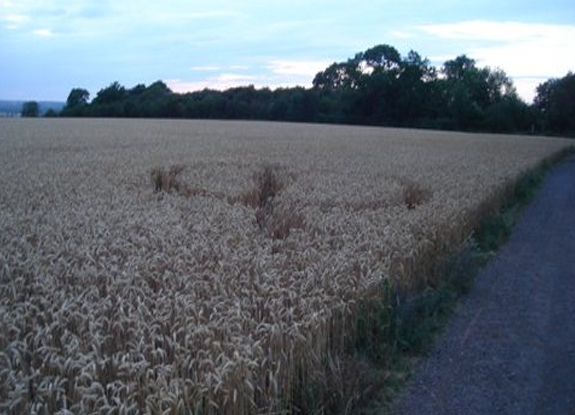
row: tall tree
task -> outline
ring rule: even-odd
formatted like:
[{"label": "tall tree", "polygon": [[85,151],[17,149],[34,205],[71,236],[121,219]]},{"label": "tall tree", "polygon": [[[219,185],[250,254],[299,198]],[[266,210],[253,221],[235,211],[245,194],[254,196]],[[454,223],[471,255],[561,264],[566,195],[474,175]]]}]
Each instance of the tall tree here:
[{"label": "tall tree", "polygon": [[562,134],[575,135],[575,74],[569,72],[565,77],[558,79],[551,79],[537,87],[537,94],[534,101],[534,106],[540,121],[540,128],[547,132]]},{"label": "tall tree", "polygon": [[397,108],[396,119],[399,124],[407,126],[417,126],[424,119],[432,117],[436,104],[432,86],[437,77],[435,68],[431,66],[428,60],[423,58],[416,52],[412,50],[408,54],[401,62],[400,67],[400,73],[397,80],[398,88],[397,99],[395,107]]},{"label": "tall tree", "polygon": [[85,105],[89,102],[90,93],[86,89],[80,88],[73,88],[70,92],[67,99],[66,104],[66,108],[73,108],[81,105]]},{"label": "tall tree", "polygon": [[[416,52],[411,50],[404,58],[393,46],[382,44],[357,53],[346,61],[333,63],[315,76],[312,89],[301,88],[257,89],[252,86],[236,87],[224,91],[206,90],[183,94],[173,93],[164,82],[158,81],[148,86],[140,84],[128,90],[116,82],[99,91],[95,99],[88,103],[89,95],[86,90],[75,88],[70,94],[62,115],[88,116],[201,118],[222,119],[262,119],[327,122],[452,129],[500,131],[527,131],[532,123],[532,110],[519,99],[511,81],[501,69],[478,68],[474,60],[464,54],[446,62],[442,68],[436,68]],[[541,113],[546,113],[546,125],[567,123],[562,115],[569,106],[569,95],[557,93],[555,82],[542,86],[538,106]]]},{"label": "tall tree", "polygon": [[93,101],[94,104],[108,104],[117,102],[122,100],[126,95],[126,89],[116,81],[111,84],[107,87],[100,90],[97,94]]},{"label": "tall tree", "polygon": [[319,90],[326,90],[339,91],[349,89],[354,89],[358,87],[360,75],[358,68],[357,62],[353,60],[348,60],[350,61],[339,63],[333,63],[327,68],[316,75],[313,81],[313,88]]},{"label": "tall tree", "polygon": [[24,117],[38,117],[39,115],[40,110],[38,102],[34,101],[28,101],[23,103],[21,112],[21,116]]},{"label": "tall tree", "polygon": [[381,71],[386,72],[395,71],[399,70],[401,63],[401,56],[395,48],[389,45],[384,44],[375,46],[356,56],[356,60],[359,60],[365,63],[366,68],[370,68],[375,72]]},{"label": "tall tree", "polygon": [[476,70],[476,63],[474,59],[469,58],[465,55],[460,55],[454,59],[445,62],[442,71],[446,77],[450,80],[457,80],[461,81],[471,72]]},{"label": "tall tree", "polygon": [[[475,61],[463,55],[445,62],[442,69],[445,78],[439,83],[444,99],[445,109],[442,111],[450,117],[455,129],[476,130],[481,129],[488,112],[492,112],[491,107],[505,108],[509,110],[520,107],[519,103],[515,103],[518,99],[517,94],[512,82],[501,69],[478,68]],[[502,106],[502,101],[508,102]],[[493,114],[489,116],[493,118]]]}]

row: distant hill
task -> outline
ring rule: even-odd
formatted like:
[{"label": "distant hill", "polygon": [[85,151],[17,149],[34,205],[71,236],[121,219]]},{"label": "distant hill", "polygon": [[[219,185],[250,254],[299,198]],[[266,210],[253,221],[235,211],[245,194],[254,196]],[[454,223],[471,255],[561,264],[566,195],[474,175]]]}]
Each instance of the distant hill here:
[{"label": "distant hill", "polygon": [[[15,100],[0,100],[0,117],[15,117],[20,116],[22,106],[25,101]],[[59,112],[65,106],[65,102],[49,101],[37,101],[39,105],[40,109],[40,115],[44,115],[49,109],[53,109],[54,111]]]}]

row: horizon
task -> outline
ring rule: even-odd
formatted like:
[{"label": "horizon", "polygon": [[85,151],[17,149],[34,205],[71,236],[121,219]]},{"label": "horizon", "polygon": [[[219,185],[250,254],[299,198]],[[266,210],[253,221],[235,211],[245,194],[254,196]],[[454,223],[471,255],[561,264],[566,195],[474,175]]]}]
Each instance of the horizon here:
[{"label": "horizon", "polygon": [[179,0],[166,5],[149,4],[142,6],[132,0],[119,4],[106,1],[83,0],[71,5],[61,0],[50,0],[37,7],[32,0],[0,0],[0,58],[4,63],[3,76],[0,80],[0,97],[4,100],[65,102],[71,88],[86,88],[92,96],[115,81],[128,88],[161,80],[174,92],[181,93],[201,90],[206,88],[219,90],[251,85],[257,88],[310,87],[314,76],[332,63],[344,61],[361,51],[378,44],[390,44],[404,56],[413,49],[437,67],[463,53],[476,61],[478,67],[500,68],[512,79],[520,97],[529,104],[535,95],[535,87],[548,79],[562,77],[575,69],[575,47],[571,41],[575,36],[575,5],[567,0],[524,3],[518,0],[502,3],[491,0],[461,3],[453,0],[439,0],[431,6],[420,0],[410,0],[397,4],[391,1],[379,1],[366,4],[352,4],[345,0],[306,2],[301,0],[279,1],[269,4],[259,0],[249,0],[241,4],[220,0],[208,4]]}]

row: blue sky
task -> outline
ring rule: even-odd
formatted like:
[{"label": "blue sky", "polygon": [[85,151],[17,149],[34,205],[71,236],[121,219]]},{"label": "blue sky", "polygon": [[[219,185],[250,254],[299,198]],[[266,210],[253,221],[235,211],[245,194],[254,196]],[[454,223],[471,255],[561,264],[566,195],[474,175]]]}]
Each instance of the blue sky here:
[{"label": "blue sky", "polygon": [[344,60],[372,46],[385,43],[394,46],[405,56],[411,48],[438,65],[464,52],[481,66],[499,67],[513,78],[521,96],[529,101],[533,96],[535,86],[547,78],[564,76],[569,70],[575,71],[575,2],[571,0],[483,0],[435,0],[378,0],[361,2],[346,0],[251,0],[235,1],[221,0],[199,1],[169,0],[163,1],[121,0],[0,0],[0,99],[64,100],[73,87],[85,87],[94,96],[98,90],[116,81],[127,87],[162,80],[176,92],[252,84],[257,87],[310,86],[314,75],[332,62]]}]

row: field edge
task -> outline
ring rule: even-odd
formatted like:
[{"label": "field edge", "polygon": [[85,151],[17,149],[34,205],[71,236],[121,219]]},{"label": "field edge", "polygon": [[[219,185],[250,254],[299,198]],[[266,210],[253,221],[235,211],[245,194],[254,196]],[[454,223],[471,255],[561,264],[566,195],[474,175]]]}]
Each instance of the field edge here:
[{"label": "field edge", "polygon": [[[491,259],[495,257],[499,249],[507,240],[522,211],[536,196],[548,172],[575,153],[575,146],[570,146],[542,160],[537,166],[520,175],[515,182],[504,191],[503,198],[482,215],[473,236],[454,254],[448,257],[439,268],[443,270],[439,284],[411,291],[389,286],[383,299],[375,308],[376,322],[382,335],[379,344],[371,343],[371,349],[366,350],[359,341],[353,354],[347,357],[367,371],[364,375],[367,393],[356,401],[357,408],[353,411],[363,415],[390,414],[394,403],[405,390],[411,377],[420,363],[430,351],[439,336],[446,327],[461,301],[472,288],[475,278]],[[334,412],[338,414],[349,414],[351,408],[347,405]],[[385,360],[378,359],[382,352],[388,354]]]}]

